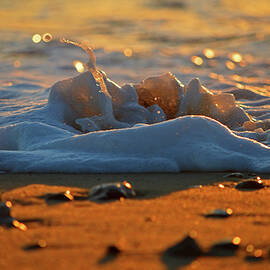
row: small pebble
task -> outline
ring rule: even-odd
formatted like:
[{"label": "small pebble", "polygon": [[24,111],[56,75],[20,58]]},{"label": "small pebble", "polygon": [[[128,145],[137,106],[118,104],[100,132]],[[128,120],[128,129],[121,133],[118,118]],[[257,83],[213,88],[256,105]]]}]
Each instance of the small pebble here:
[{"label": "small pebble", "polygon": [[235,255],[235,253],[239,248],[241,241],[240,237],[233,237],[235,238],[223,240],[214,244],[211,248],[209,252],[209,255],[212,256],[231,256]]},{"label": "small pebble", "polygon": [[124,182],[108,183],[107,183],[99,185],[92,187],[89,193],[89,199],[92,200],[108,200],[124,198],[130,198],[135,197],[136,194],[130,183],[126,181],[122,181]]},{"label": "small pebble", "polygon": [[264,188],[265,186],[263,182],[260,178],[255,179],[257,180],[248,180],[242,181],[237,184],[236,184],[235,188],[239,190],[256,190]]},{"label": "small pebble", "polygon": [[111,245],[107,247],[107,252],[105,253],[112,255],[119,255],[117,254],[121,253],[121,251],[118,247],[114,245]]},{"label": "small pebble", "polygon": [[31,251],[39,249],[46,248],[47,246],[47,245],[46,241],[41,239],[42,240],[39,240],[35,243],[24,246],[23,249],[26,251]]},{"label": "small pebble", "polygon": [[12,205],[13,204],[9,201],[4,202],[0,203],[0,218],[9,217],[10,217],[10,213]]},{"label": "small pebble", "polygon": [[226,208],[228,209],[216,209],[204,215],[207,218],[226,218],[231,216],[233,212],[231,208]]},{"label": "small pebble", "polygon": [[46,201],[63,201],[61,202],[72,201],[74,198],[72,194],[71,194],[69,190],[68,190],[63,193],[57,193],[47,194],[45,197]]},{"label": "small pebble", "polygon": [[171,256],[178,257],[197,257],[203,254],[203,252],[202,250],[195,239],[189,235],[188,235],[181,241],[173,246],[168,248],[165,252],[167,254]]},{"label": "small pebble", "polygon": [[251,262],[255,262],[262,261],[264,259],[263,255],[263,251],[260,249],[256,249],[249,253],[245,258],[245,260]]},{"label": "small pebble", "polygon": [[20,222],[11,216],[11,211],[12,203],[9,201],[5,201],[7,202],[2,202],[0,205],[0,225],[10,228],[16,228],[20,230],[25,231],[27,230],[27,226],[24,224]]}]

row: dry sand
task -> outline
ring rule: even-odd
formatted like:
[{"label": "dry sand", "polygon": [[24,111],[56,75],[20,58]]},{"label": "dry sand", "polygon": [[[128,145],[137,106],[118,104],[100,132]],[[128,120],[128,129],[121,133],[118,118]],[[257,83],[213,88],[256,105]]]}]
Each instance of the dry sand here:
[{"label": "dry sand", "polygon": [[[226,179],[222,177],[226,173],[182,173],[180,174],[117,174],[103,175],[99,174],[91,175],[37,174],[0,174],[0,191],[2,200],[11,200],[13,204],[12,215],[27,225],[28,230],[24,232],[19,230],[0,227],[0,269],[58,269],[170,269],[270,269],[270,260],[268,254],[270,246],[270,188],[253,191],[239,191],[234,188],[234,183],[240,179]],[[86,194],[91,186],[99,183],[120,181],[127,180],[132,183],[138,194],[137,199],[128,199],[100,204],[86,200],[47,205],[44,199],[39,197],[47,193],[64,191],[68,188],[75,194]],[[175,259],[164,256],[164,251],[171,246],[179,241],[190,232],[197,234],[196,240],[206,252],[214,242],[238,235],[242,240],[240,249],[235,256],[227,257],[201,257],[194,259]],[[248,244],[252,244],[257,248],[262,249],[265,259],[258,262],[245,262],[245,248]],[[214,209],[227,207],[233,208],[233,215],[225,219],[215,219],[205,218],[203,214]],[[47,248],[32,250],[24,250],[25,246],[35,243],[42,238],[47,242]],[[117,256],[106,256],[105,252],[109,245],[115,245],[123,251]],[[270,185],[270,175],[261,175],[266,184]],[[223,183],[225,187],[220,189],[218,183]]]}]

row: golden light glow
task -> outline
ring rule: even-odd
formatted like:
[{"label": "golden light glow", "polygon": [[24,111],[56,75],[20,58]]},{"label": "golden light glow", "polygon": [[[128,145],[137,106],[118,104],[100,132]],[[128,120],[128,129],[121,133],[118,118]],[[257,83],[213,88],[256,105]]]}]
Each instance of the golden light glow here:
[{"label": "golden light glow", "polygon": [[223,184],[219,184],[218,187],[223,189],[224,187],[224,185]]},{"label": "golden light glow", "polygon": [[204,56],[210,59],[215,57],[215,53],[214,50],[207,48],[203,50],[203,54],[206,55]]},{"label": "golden light glow", "polygon": [[203,59],[201,57],[197,56],[193,56],[192,55],[191,60],[194,64],[199,66],[203,64]]},{"label": "golden light glow", "polygon": [[74,198],[70,191],[71,190],[67,190],[66,192],[65,190],[65,196],[71,200],[75,199]]},{"label": "golden light glow", "polygon": [[237,82],[236,87],[240,89],[244,89],[245,88],[243,84],[238,83]]},{"label": "golden light glow", "polygon": [[234,237],[232,241],[233,244],[235,245],[239,245],[241,242],[241,238],[239,237]]},{"label": "golden light glow", "polygon": [[133,52],[131,48],[125,48],[123,51],[124,55],[127,57],[131,57],[133,54]]},{"label": "golden light glow", "polygon": [[124,180],[123,184],[126,188],[131,189],[132,187],[132,186],[129,182],[125,181]]},{"label": "golden light glow", "polygon": [[52,39],[52,35],[49,33],[45,33],[44,35],[43,33],[42,39],[45,43],[46,41],[46,43],[51,41]]},{"label": "golden light glow", "polygon": [[227,214],[232,215],[233,211],[231,208],[227,208],[226,210]]},{"label": "golden light glow", "polygon": [[241,54],[239,53],[234,53],[232,54],[231,55],[231,60],[237,63],[240,63],[242,60],[243,59]]},{"label": "golden light glow", "polygon": [[32,37],[32,41],[35,43],[39,43],[42,39],[40,35],[38,34],[34,34]]},{"label": "golden light glow", "polygon": [[19,230],[26,231],[27,230],[27,226],[25,224],[18,222],[20,221],[14,220],[13,219],[12,224],[15,228],[21,229]]},{"label": "golden light glow", "polygon": [[77,60],[73,62],[73,64],[76,70],[81,73],[84,72],[85,69],[83,63]]},{"label": "golden light glow", "polygon": [[38,245],[42,248],[45,248],[47,245],[46,241],[41,239],[41,240],[38,241]]},{"label": "golden light glow", "polygon": [[11,201],[6,201],[6,203],[5,203],[7,207],[11,208],[12,206],[12,205]]},{"label": "golden light glow", "polygon": [[218,74],[214,73],[210,73],[208,76],[213,79],[217,79],[218,78]]},{"label": "golden light glow", "polygon": [[254,248],[255,247],[251,244],[250,244],[246,247],[246,251],[250,253],[253,252]]},{"label": "golden light glow", "polygon": [[15,60],[13,63],[13,65],[15,68],[19,68],[21,66],[21,62],[19,60]]},{"label": "golden light glow", "polygon": [[3,82],[3,84],[1,85],[6,86],[12,86],[14,84],[11,82]]},{"label": "golden light glow", "polygon": [[259,176],[257,177],[256,178],[258,182],[258,183],[262,184],[260,183],[264,183],[263,182]]},{"label": "golden light glow", "polygon": [[246,65],[247,64],[243,61],[242,61],[238,64],[242,67],[245,67]]},{"label": "golden light glow", "polygon": [[262,256],[263,255],[263,251],[260,249],[258,249],[254,251],[254,256],[257,257],[257,258]]},{"label": "golden light glow", "polygon": [[230,61],[226,61],[226,63],[225,64],[228,69],[231,70],[235,69],[235,67],[236,67],[234,63]]},{"label": "golden light glow", "polygon": [[242,80],[241,76],[240,76],[236,74],[235,74],[232,76],[233,80],[237,81],[241,81]]}]

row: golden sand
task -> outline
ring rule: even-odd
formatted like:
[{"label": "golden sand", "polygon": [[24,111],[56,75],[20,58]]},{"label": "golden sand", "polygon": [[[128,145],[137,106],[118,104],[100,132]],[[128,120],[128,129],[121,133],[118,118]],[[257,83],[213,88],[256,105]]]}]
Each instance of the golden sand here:
[{"label": "golden sand", "polygon": [[[58,269],[170,269],[254,269],[270,269],[268,251],[270,247],[270,236],[269,232],[270,220],[270,188],[253,191],[239,191],[234,188],[235,183],[241,180],[232,178],[223,178],[224,173],[183,173],[181,174],[116,174],[100,175],[26,174],[6,174],[0,175],[1,200],[9,200],[13,203],[12,214],[15,218],[27,225],[27,232],[0,227],[0,269]],[[73,195],[87,195],[90,187],[100,183],[121,181],[126,179],[132,183],[138,194],[137,199],[128,199],[100,204],[86,200],[68,202],[51,205],[47,204],[42,196],[48,193],[61,192],[69,189]],[[227,257],[213,257],[205,256],[193,259],[164,258],[164,251],[189,233],[195,235],[198,242],[206,253],[216,241],[237,236],[241,238],[240,249],[235,256]],[[231,208],[233,212],[232,217],[221,219],[205,218],[203,214],[218,208]],[[260,256],[261,252],[266,259],[256,262],[249,262],[245,260],[246,248],[250,251],[253,247]],[[122,251],[114,256],[106,256],[106,249],[112,245],[117,247]],[[25,247],[39,242],[43,248],[30,250]],[[270,184],[269,175],[260,175],[266,184]]]}]

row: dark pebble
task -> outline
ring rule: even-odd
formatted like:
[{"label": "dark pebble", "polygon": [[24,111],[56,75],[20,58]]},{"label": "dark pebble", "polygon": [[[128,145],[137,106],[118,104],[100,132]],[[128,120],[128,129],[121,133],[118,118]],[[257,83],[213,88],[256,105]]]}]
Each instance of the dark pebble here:
[{"label": "dark pebble", "polygon": [[107,254],[114,255],[119,255],[117,254],[121,253],[121,251],[118,247],[114,245],[109,245],[111,246],[108,246],[107,250]]},{"label": "dark pebble", "polygon": [[213,256],[231,256],[235,255],[235,253],[239,248],[241,240],[239,237],[234,237],[234,238],[226,240],[221,241],[214,244],[211,248],[208,254],[208,255]]},{"label": "dark pebble", "polygon": [[56,193],[46,194],[45,198],[47,202],[48,201],[58,201],[63,202],[72,201],[74,198],[72,194],[71,194],[69,190],[68,190],[63,193]]},{"label": "dark pebble", "polygon": [[228,208],[227,209],[223,210],[225,209],[216,209],[204,215],[207,218],[226,218],[231,216],[233,212],[232,209]]},{"label": "dark pebble", "polygon": [[259,179],[255,179],[257,180],[247,180],[239,182],[235,187],[236,189],[241,190],[256,190],[261,189],[265,187],[264,183]]},{"label": "dark pebble", "polygon": [[89,199],[92,200],[110,200],[124,198],[131,198],[135,196],[136,194],[130,183],[126,181],[122,181],[124,182],[108,183],[107,183],[99,185],[92,187],[89,193]]},{"label": "dark pebble", "polygon": [[250,254],[246,255],[245,260],[249,262],[258,262],[263,260],[264,259],[263,255],[263,251],[260,249],[254,249],[256,250],[252,250],[251,252],[246,251]]},{"label": "dark pebble", "polygon": [[0,220],[1,218],[10,217],[10,213],[12,205],[10,201],[6,201],[8,202],[4,202],[0,203]]},{"label": "dark pebble", "polygon": [[197,257],[203,254],[203,252],[202,250],[195,239],[192,237],[188,235],[181,241],[173,246],[168,248],[165,252],[168,255],[175,257]]},{"label": "dark pebble", "polygon": [[3,226],[10,228],[15,228],[25,231],[27,230],[27,226],[24,224],[20,222],[11,216],[11,209],[12,205],[10,201],[6,201],[8,202],[2,202],[0,205],[0,225]]},{"label": "dark pebble", "polygon": [[251,262],[258,262],[263,260],[264,259],[263,256],[258,257],[253,255],[247,255],[245,258],[246,261]]}]

